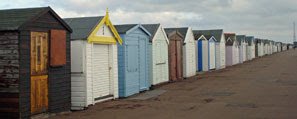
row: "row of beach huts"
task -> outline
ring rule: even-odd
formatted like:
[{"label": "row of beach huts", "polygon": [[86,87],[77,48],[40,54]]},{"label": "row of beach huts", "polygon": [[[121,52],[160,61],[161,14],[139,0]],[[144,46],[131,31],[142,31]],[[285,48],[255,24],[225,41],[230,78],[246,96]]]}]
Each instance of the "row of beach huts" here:
[{"label": "row of beach huts", "polygon": [[232,33],[224,33],[223,29],[209,30],[194,30],[190,27],[172,28],[163,28],[161,24],[136,24],[114,25],[111,22],[107,11],[105,16],[91,17],[68,18],[62,19],[50,7],[34,8],[1,10],[0,11],[0,118],[29,118],[33,115],[44,113],[57,113],[72,110],[82,110],[96,103],[121,97],[127,97],[148,90],[153,86],[188,78],[196,75],[196,72],[215,70],[221,69],[260,57],[287,50],[292,48],[292,45],[265,39],[254,38],[253,36],[239,35]]}]

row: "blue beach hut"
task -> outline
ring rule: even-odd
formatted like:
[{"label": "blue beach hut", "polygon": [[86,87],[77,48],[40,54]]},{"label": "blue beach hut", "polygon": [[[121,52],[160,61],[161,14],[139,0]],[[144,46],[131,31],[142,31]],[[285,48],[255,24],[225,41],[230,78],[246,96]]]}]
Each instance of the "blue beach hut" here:
[{"label": "blue beach hut", "polygon": [[115,27],[119,34],[123,42],[122,45],[118,45],[118,67],[119,97],[127,97],[145,90],[149,90],[150,84],[150,71],[149,67],[151,58],[151,43],[149,43],[149,40],[151,35],[142,25],[138,24],[128,24],[124,25],[115,25]]}]

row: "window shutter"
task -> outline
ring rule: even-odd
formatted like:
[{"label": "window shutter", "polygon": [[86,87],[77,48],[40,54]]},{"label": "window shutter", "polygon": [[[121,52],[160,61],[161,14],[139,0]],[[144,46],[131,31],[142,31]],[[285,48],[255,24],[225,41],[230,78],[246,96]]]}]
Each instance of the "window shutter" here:
[{"label": "window shutter", "polygon": [[53,66],[59,66],[66,65],[66,31],[64,30],[51,30],[50,33],[51,34],[50,41],[50,65]]}]

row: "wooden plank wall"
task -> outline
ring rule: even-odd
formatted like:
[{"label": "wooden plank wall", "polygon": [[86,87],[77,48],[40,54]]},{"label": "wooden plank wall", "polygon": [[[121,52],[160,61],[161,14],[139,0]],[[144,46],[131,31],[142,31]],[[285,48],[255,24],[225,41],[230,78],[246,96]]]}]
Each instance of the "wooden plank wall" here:
[{"label": "wooden plank wall", "polygon": [[18,91],[19,84],[18,86],[19,78],[19,49],[18,45],[19,41],[18,36],[18,32],[14,31],[3,31],[5,32],[0,32],[0,117],[7,118],[17,118],[20,116],[18,115],[19,109],[19,98],[18,94],[19,90]]}]

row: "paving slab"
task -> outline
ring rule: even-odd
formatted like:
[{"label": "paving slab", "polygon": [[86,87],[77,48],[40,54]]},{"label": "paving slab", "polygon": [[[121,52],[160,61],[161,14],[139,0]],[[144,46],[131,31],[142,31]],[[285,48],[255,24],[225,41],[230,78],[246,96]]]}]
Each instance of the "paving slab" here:
[{"label": "paving slab", "polygon": [[145,100],[155,97],[159,96],[165,93],[166,92],[168,91],[165,90],[154,90],[145,92],[144,93],[139,95],[135,97],[127,98],[130,100]]}]

